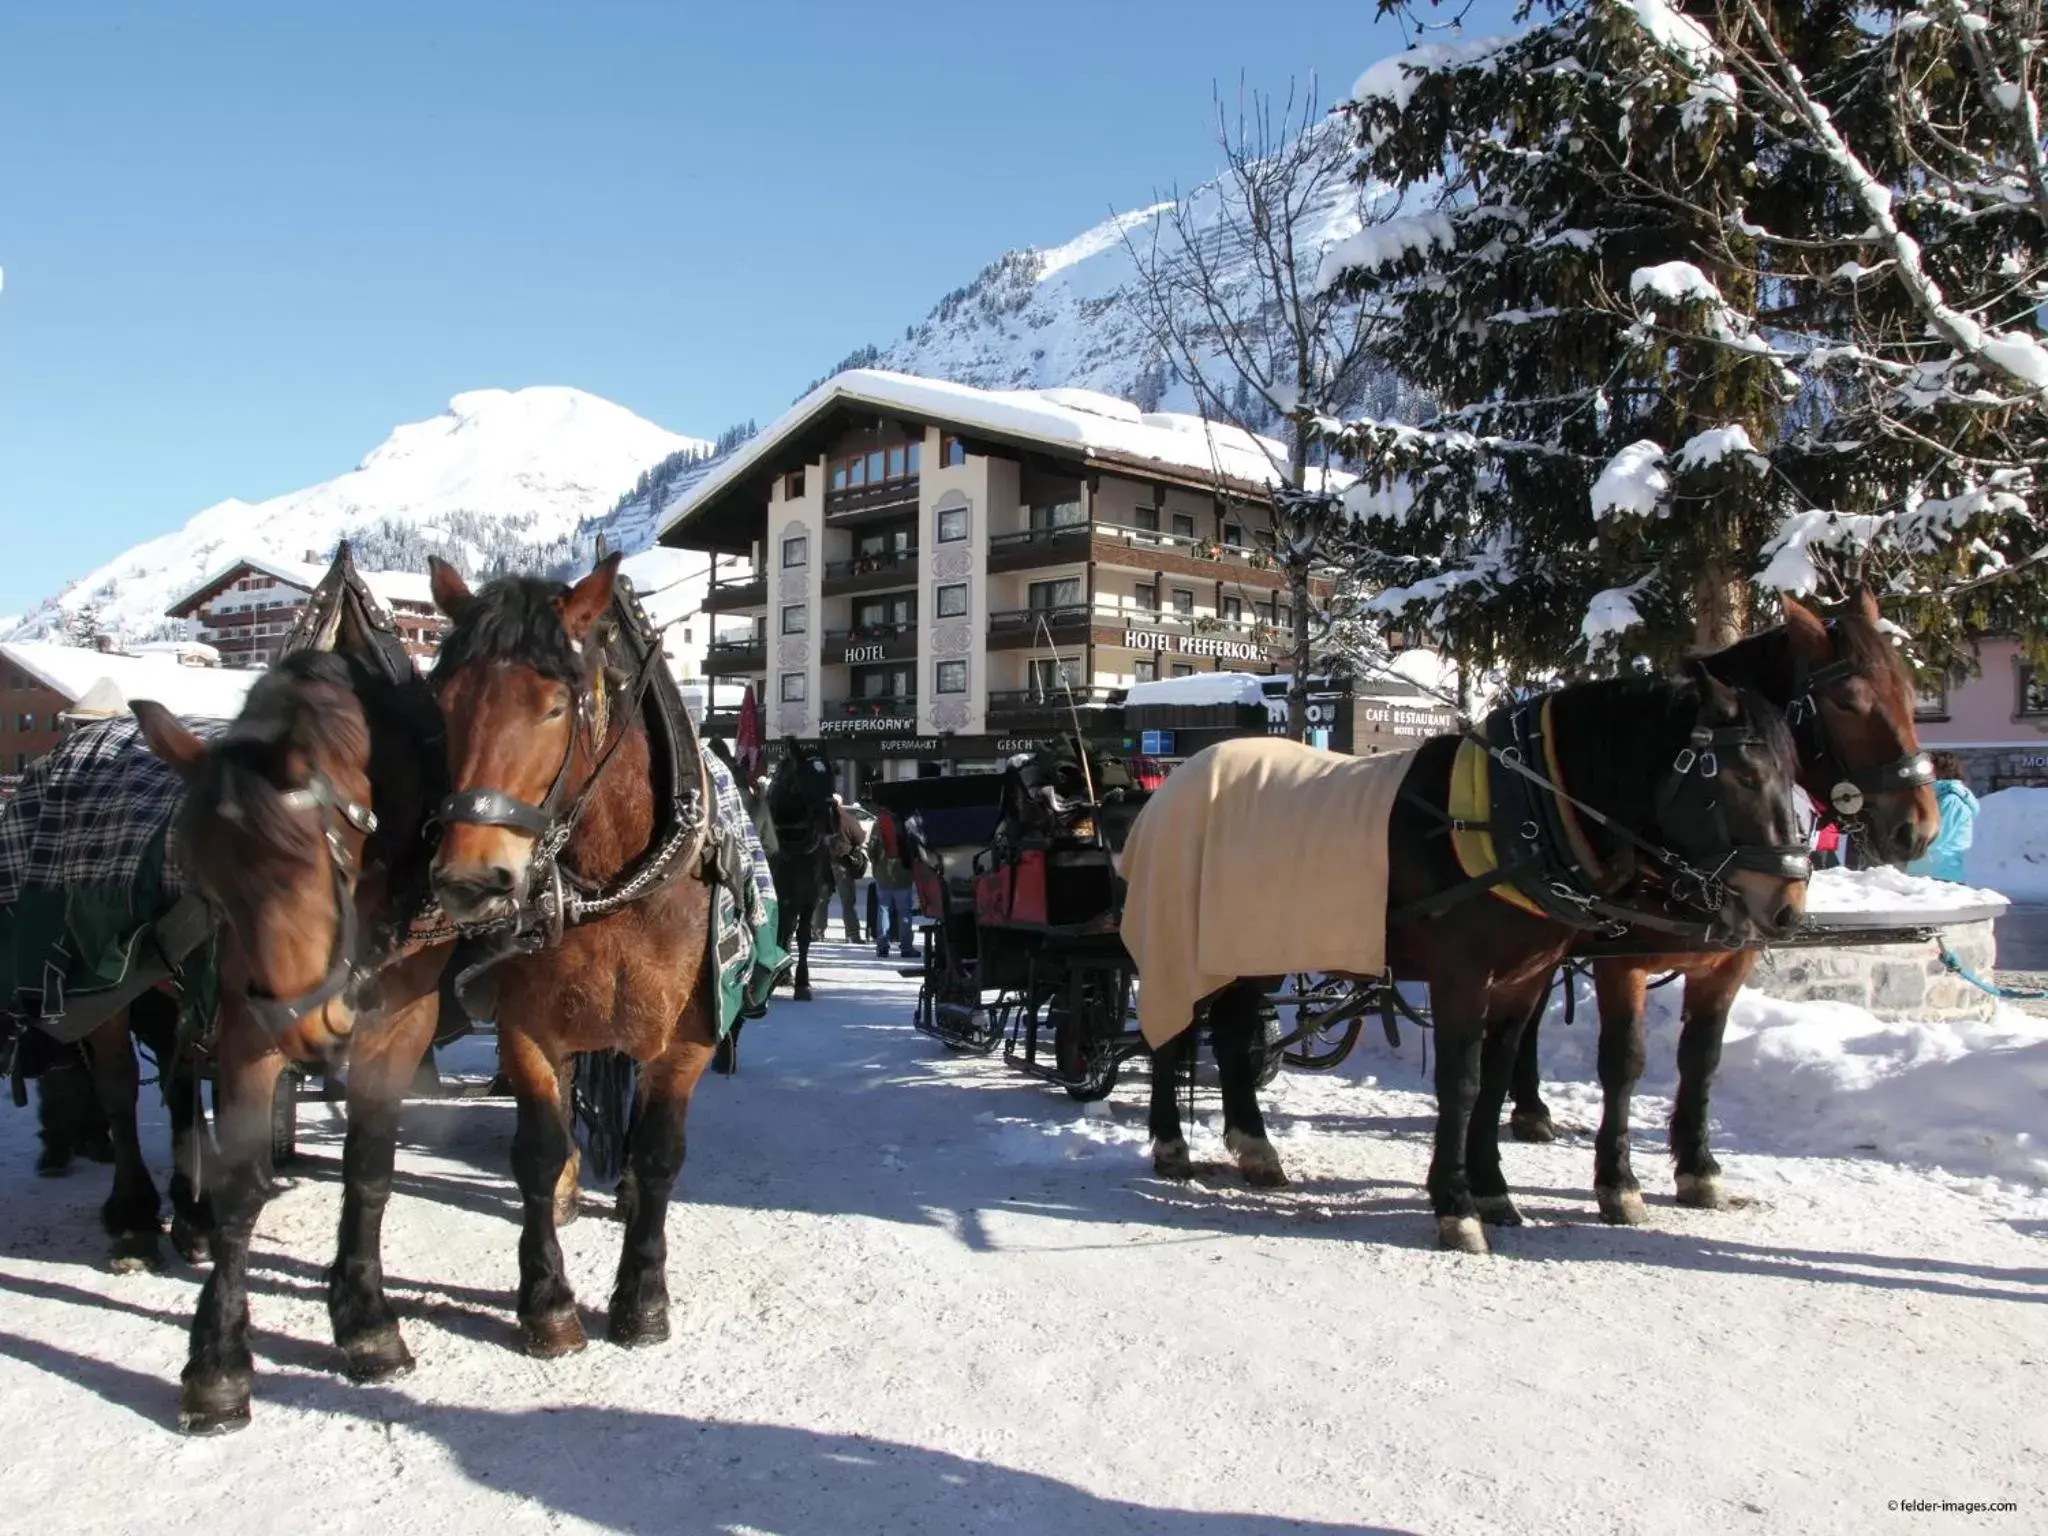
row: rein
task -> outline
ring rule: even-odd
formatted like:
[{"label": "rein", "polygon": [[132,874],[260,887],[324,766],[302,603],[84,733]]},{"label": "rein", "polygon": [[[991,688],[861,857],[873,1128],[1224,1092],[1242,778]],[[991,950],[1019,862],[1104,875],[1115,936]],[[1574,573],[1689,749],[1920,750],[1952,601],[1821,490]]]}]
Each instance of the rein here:
[{"label": "rein", "polygon": [[[1923,751],[1910,752],[1859,774],[1845,768],[1821,709],[1821,699],[1827,690],[1857,673],[1853,662],[1838,657],[1817,668],[1809,668],[1803,658],[1795,658],[1796,671],[1792,697],[1784,711],[1803,754],[1827,768],[1831,781],[1827,805],[1820,810],[1821,822],[1845,829],[1859,826],[1868,796],[1890,793],[1909,793],[1933,784],[1936,777],[1930,757]],[[1835,626],[1831,619],[1827,625],[1832,646]]]}]

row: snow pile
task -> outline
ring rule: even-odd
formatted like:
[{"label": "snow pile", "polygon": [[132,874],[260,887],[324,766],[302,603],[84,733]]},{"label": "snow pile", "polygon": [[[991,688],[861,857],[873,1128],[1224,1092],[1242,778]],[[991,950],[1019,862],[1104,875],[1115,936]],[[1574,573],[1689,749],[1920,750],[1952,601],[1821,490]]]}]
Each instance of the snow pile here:
[{"label": "snow pile", "polygon": [[1973,843],[1965,855],[1965,871],[1972,884],[1997,891],[2016,901],[2048,902],[2048,788],[2012,787],[1982,797],[1973,830]]},{"label": "snow pile", "polygon": [[1840,926],[1853,921],[1912,924],[1995,917],[2009,904],[2001,892],[1909,874],[1893,868],[1854,870],[1835,868],[1815,871],[1808,885],[1806,907],[1809,919],[1826,926]]},{"label": "snow pile", "polygon": [[1741,455],[1751,467],[1760,471],[1768,467],[1768,462],[1756,449],[1745,427],[1737,423],[1700,431],[1682,445],[1677,456],[1678,467],[1684,470],[1694,470],[1714,467],[1730,457]]},{"label": "snow pile", "polygon": [[1462,43],[1426,44],[1386,58],[1368,67],[1353,84],[1352,100],[1362,103],[1384,100],[1398,110],[1406,110],[1421,82],[1431,74],[1481,64],[1516,40],[1508,36],[1489,36]]},{"label": "snow pile", "polygon": [[1766,563],[1756,577],[1761,586],[1800,595],[1811,594],[1820,587],[1822,575],[1814,552],[1834,547],[1860,548],[1869,544],[1881,530],[1885,519],[1879,514],[1845,514],[1820,509],[1788,513],[1772,541],[1765,546]]},{"label": "snow pile", "polygon": [[125,655],[53,643],[29,641],[0,644],[0,657],[75,704],[100,687],[100,699],[125,705],[144,698],[157,701],[183,718],[232,719],[239,714],[248,691],[261,672],[194,665],[179,661],[175,654]]},{"label": "snow pile", "polygon": [[1670,477],[1664,468],[1662,449],[1656,442],[1646,439],[1632,443],[1615,454],[1596,479],[1591,490],[1591,503],[1595,516],[1620,515],[1643,517],[1663,514],[1671,488]]},{"label": "snow pile", "polygon": [[540,387],[511,391],[495,389],[459,393],[441,416],[399,427],[353,470],[325,483],[255,504],[231,499],[198,513],[180,530],[142,543],[88,574],[22,622],[17,632],[29,639],[59,628],[61,612],[99,602],[101,628],[141,639],[164,625],[165,609],[228,559],[246,554],[284,562],[322,561],[340,535],[394,521],[426,531],[462,518],[502,519],[514,528],[520,544],[546,545],[571,537],[585,520],[605,513],[643,470],[692,443],[600,398],[570,388]]},{"label": "snow pile", "polygon": [[1636,269],[1631,276],[1631,293],[1639,298],[1647,294],[1674,304],[1705,303],[1720,306],[1724,301],[1716,285],[1693,263],[1676,260]]},{"label": "snow pile", "polygon": [[1448,215],[1440,212],[1423,215],[1398,217],[1364,227],[1325,250],[1316,276],[1317,288],[1328,288],[1349,270],[1378,271],[1455,244],[1455,229]]},{"label": "snow pile", "polygon": [[1643,29],[1656,44],[1679,59],[1692,71],[1705,71],[1718,61],[1719,55],[1710,35],[1699,23],[1678,10],[1666,0],[1625,0]]},{"label": "snow pile", "polygon": [[1135,683],[1128,691],[1124,702],[1127,709],[1168,706],[1197,707],[1202,706],[1259,705],[1264,703],[1263,678],[1256,675],[1233,672],[1214,672]]},{"label": "snow pile", "polygon": [[1591,598],[1580,631],[1589,651],[1597,652],[1610,644],[1620,635],[1642,623],[1641,615],[1635,605],[1634,596],[1639,589],[1639,583],[1627,587],[1603,590]]}]

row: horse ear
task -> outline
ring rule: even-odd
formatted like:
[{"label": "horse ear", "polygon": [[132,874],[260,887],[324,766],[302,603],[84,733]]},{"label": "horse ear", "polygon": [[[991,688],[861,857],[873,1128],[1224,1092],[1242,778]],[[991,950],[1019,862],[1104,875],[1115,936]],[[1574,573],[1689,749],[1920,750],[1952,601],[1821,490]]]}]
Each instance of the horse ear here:
[{"label": "horse ear", "polygon": [[596,567],[565,594],[555,599],[555,607],[566,634],[579,644],[585,640],[610,604],[622,553],[614,552],[599,562]]},{"label": "horse ear", "polygon": [[1785,625],[1797,654],[1809,664],[1824,664],[1832,658],[1832,644],[1824,620],[1790,594],[1780,594]]},{"label": "horse ear", "polygon": [[1881,616],[1875,596],[1867,585],[1859,584],[1855,597],[1856,610],[1864,620],[1874,626],[1881,622]]},{"label": "horse ear", "polygon": [[158,702],[150,700],[134,700],[130,706],[151,752],[171,768],[180,779],[190,783],[206,755],[206,744],[182,724],[172,712]]},{"label": "horse ear", "polygon": [[436,605],[448,618],[458,621],[473,601],[473,595],[459,572],[451,565],[437,556],[429,556],[431,594]]}]

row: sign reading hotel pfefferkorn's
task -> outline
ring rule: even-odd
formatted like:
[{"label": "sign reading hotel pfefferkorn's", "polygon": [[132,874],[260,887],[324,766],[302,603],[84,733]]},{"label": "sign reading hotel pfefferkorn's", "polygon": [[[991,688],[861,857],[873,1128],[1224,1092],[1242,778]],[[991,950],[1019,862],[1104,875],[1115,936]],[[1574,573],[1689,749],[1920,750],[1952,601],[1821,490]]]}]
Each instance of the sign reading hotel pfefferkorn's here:
[{"label": "sign reading hotel pfefferkorn's", "polygon": [[1264,659],[1265,651],[1254,642],[1177,634],[1168,632],[1127,629],[1124,633],[1123,643],[1127,648],[1171,654],[1251,661]]}]

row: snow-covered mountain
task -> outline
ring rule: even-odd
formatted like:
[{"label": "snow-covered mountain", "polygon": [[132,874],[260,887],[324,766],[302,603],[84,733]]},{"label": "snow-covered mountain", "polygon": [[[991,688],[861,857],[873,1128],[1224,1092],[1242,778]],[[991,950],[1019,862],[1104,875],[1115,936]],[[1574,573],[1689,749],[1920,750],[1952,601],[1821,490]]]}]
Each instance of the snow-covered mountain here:
[{"label": "snow-covered mountain", "polygon": [[572,541],[587,522],[602,515],[650,468],[677,454],[708,450],[709,444],[669,432],[604,399],[568,387],[473,390],[456,396],[442,415],[399,427],[352,470],[322,484],[253,504],[233,499],[206,508],[175,532],[139,544],[71,585],[0,633],[20,639],[59,633],[88,606],[99,628],[133,642],[166,633],[165,609],[225,563],[244,554],[323,562],[340,536],[350,536],[364,568],[423,569],[427,553],[440,553],[474,576],[513,564],[528,568],[557,564],[579,552]]}]

